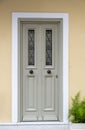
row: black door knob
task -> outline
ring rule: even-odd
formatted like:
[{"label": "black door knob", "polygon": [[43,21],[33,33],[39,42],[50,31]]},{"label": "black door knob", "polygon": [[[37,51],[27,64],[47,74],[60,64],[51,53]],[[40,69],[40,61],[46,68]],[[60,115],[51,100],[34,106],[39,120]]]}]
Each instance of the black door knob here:
[{"label": "black door knob", "polygon": [[48,70],[47,73],[50,74],[51,74],[51,70]]},{"label": "black door knob", "polygon": [[33,70],[30,70],[29,73],[32,74],[33,74]]}]

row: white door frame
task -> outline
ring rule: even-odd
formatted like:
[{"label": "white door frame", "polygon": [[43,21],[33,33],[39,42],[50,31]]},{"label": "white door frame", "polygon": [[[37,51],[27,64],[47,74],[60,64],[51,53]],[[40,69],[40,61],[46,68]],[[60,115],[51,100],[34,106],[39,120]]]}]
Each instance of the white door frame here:
[{"label": "white door frame", "polygon": [[60,22],[61,20],[62,35],[62,39],[61,37],[62,41],[61,40],[62,44],[62,47],[61,45],[62,51],[62,55],[60,63],[61,61],[62,63],[62,97],[61,95],[62,100],[62,104],[60,104],[60,107],[62,107],[62,112],[60,112],[60,114],[61,122],[66,123],[68,122],[68,14],[60,13],[21,13],[15,12],[17,13],[12,13],[12,122],[15,123],[19,122],[19,118],[18,115],[20,114],[18,110],[19,110],[19,86],[18,88],[19,84],[19,79],[20,81],[18,74],[19,76],[19,65],[18,67],[19,59],[19,43],[18,39],[19,35],[18,36],[19,32],[18,31],[19,25],[18,23],[20,19],[35,19],[35,20],[37,19],[41,20],[48,19],[54,21],[58,21],[58,18]]}]

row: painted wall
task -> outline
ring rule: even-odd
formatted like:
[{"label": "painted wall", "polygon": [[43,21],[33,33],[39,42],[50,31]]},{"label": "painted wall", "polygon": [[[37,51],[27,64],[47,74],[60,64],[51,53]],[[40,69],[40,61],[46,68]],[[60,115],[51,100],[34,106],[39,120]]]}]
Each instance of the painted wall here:
[{"label": "painted wall", "polygon": [[11,122],[11,115],[12,117],[11,108],[11,102],[12,92],[11,94],[12,88],[12,79],[11,75],[12,63],[11,65],[12,59],[12,49],[11,51],[12,43],[12,12],[47,12],[64,13],[68,13],[69,15],[69,98],[70,100],[72,96],[76,94],[76,92],[80,90],[83,97],[85,94],[85,0],[0,0],[0,122]]}]

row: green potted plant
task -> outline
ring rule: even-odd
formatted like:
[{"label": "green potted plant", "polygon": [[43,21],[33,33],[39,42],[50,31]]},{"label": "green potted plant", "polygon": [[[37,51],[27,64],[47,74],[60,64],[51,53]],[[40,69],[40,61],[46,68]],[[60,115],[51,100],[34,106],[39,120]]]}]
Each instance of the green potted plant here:
[{"label": "green potted plant", "polygon": [[84,97],[81,101],[80,98],[80,92],[79,92],[74,96],[76,97],[72,98],[72,105],[70,109],[69,110],[69,118],[72,123],[71,125],[71,129],[74,130],[78,130],[76,129],[81,130],[83,129],[84,130],[85,128],[85,99]]}]

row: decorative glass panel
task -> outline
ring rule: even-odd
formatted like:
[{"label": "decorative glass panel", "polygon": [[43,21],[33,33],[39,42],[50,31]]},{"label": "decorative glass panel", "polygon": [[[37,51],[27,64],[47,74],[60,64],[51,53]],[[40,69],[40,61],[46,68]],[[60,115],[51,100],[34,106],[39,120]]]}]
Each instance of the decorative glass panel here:
[{"label": "decorative glass panel", "polygon": [[46,65],[52,65],[52,30],[46,30]]},{"label": "decorative glass panel", "polygon": [[35,40],[34,42],[35,38],[35,31],[33,30],[28,30],[28,65],[34,65],[35,63],[35,57],[34,59],[35,55],[35,44],[34,46]]}]

